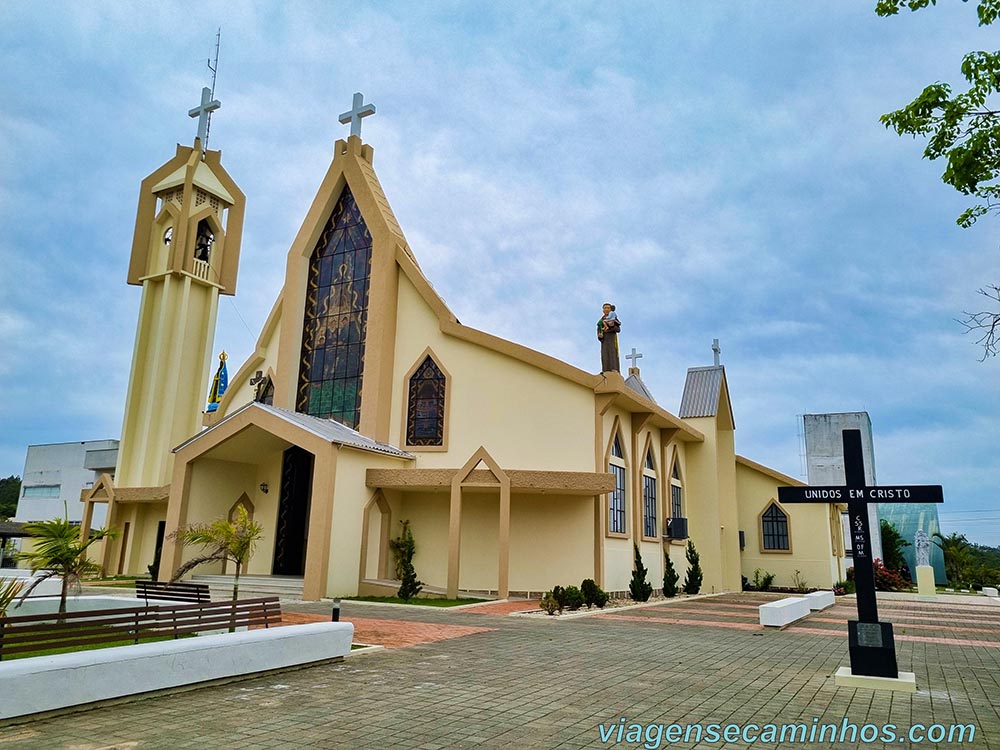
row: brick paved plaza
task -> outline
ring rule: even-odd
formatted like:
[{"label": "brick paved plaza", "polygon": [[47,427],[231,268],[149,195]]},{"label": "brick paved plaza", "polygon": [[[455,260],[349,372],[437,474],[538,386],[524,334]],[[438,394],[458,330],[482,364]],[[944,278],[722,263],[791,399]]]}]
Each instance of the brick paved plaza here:
[{"label": "brick paved plaza", "polygon": [[[844,622],[854,609],[848,601],[779,632],[756,626],[756,606],[769,595],[733,594],[559,621],[505,615],[502,606],[491,611],[400,608],[344,603],[344,619],[357,620],[357,641],[383,640],[388,649],[354,655],[342,662],[44,719],[0,728],[0,750],[126,750],[195,748],[253,750],[289,748],[561,748],[642,747],[642,742],[602,742],[597,729],[626,717],[629,723],[756,723],[779,722],[880,724],[976,724],[974,743],[783,743],[779,747],[899,747],[1000,748],[1000,607],[894,601],[880,602],[880,612],[895,625],[900,669],[917,672],[917,695],[836,688],[830,675],[848,660]],[[287,605],[302,620],[329,614],[328,605]],[[746,743],[669,745],[664,738],[660,746],[747,748]],[[777,746],[773,743],[755,743],[754,748]]]}]

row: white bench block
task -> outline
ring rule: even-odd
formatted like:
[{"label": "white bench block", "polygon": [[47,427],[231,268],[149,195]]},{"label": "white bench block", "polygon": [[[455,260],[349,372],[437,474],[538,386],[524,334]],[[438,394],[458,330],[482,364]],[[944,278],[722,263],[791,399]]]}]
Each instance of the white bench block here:
[{"label": "white bench block", "polygon": [[995,598],[1000,596],[1000,593],[997,588],[991,587],[982,587],[982,595]]},{"label": "white bench block", "polygon": [[809,615],[810,611],[809,600],[804,597],[791,597],[771,602],[759,606],[760,625],[770,627],[782,627]]},{"label": "white bench block", "polygon": [[0,719],[25,715],[168,688],[299,665],[345,656],[350,652],[354,629],[350,622],[321,622],[92,650],[0,662]]},{"label": "white bench block", "polygon": [[835,596],[832,591],[820,590],[803,595],[809,602],[810,611],[819,611],[832,606],[835,604]]}]

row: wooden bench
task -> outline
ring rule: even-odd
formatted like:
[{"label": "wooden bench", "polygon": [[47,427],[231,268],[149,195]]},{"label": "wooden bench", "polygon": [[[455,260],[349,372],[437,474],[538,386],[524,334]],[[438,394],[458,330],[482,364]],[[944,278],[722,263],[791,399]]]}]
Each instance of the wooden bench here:
[{"label": "wooden bench", "polygon": [[144,580],[135,580],[135,587],[137,596],[143,598],[149,605],[149,599],[195,603],[209,602],[211,598],[209,586],[201,583],[167,582]]},{"label": "wooden bench", "polygon": [[60,620],[57,613],[29,615],[0,618],[0,659],[18,654],[81,646],[91,647],[114,643],[132,643],[169,638],[177,639],[184,635],[240,628],[267,627],[281,623],[281,612],[278,596],[240,600],[71,612],[64,614]]},{"label": "wooden bench", "polygon": [[764,627],[784,627],[811,614],[809,600],[803,597],[789,597],[764,604],[758,606],[760,623]]}]

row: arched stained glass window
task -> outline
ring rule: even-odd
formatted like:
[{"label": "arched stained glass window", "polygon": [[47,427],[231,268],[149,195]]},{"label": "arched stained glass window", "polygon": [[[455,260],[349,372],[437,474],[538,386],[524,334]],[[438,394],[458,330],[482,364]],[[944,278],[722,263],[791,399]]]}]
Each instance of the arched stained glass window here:
[{"label": "arched stained glass window", "polygon": [[408,397],[406,443],[411,446],[443,446],[446,394],[446,377],[429,354],[408,381]]},{"label": "arched stained glass window", "polygon": [[362,381],[364,362],[371,259],[372,239],[349,187],[345,187],[310,259],[305,307],[299,383],[296,411],[323,418],[330,418],[356,430],[360,421]]}]

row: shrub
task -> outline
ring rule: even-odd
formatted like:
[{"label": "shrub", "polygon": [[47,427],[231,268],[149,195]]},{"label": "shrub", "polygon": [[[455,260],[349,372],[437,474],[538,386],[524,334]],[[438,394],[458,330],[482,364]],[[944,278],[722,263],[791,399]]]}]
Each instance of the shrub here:
[{"label": "shrub", "polygon": [[584,605],[584,597],[580,589],[575,586],[568,586],[563,589],[563,606],[570,611],[577,611]]},{"label": "shrub", "polygon": [[548,591],[542,597],[540,603],[541,608],[549,615],[554,615],[560,608],[558,602],[554,596],[552,591]]},{"label": "shrub", "polygon": [[653,586],[646,579],[648,571],[643,565],[640,553],[637,544],[634,543],[634,568],[632,574],[632,578],[629,585],[629,594],[632,599],[639,602],[643,602],[648,601],[652,593]]},{"label": "shrub", "polygon": [[793,587],[797,593],[806,593],[810,590],[807,582],[801,575],[801,570],[795,569],[793,576]]},{"label": "shrub", "polygon": [[560,614],[566,606],[566,597],[565,590],[563,587],[556,585],[551,591],[552,596],[556,603]]},{"label": "shrub", "polygon": [[412,561],[415,553],[415,543],[408,520],[401,520],[402,529],[400,537],[391,541],[390,546],[396,558],[396,569],[401,579],[401,585],[397,593],[398,597],[406,601],[417,596],[422,589],[424,583],[418,580],[415,571]]},{"label": "shrub", "polygon": [[683,586],[685,593],[690,594],[697,594],[700,590],[703,579],[703,574],[700,564],[700,556],[695,547],[692,541],[688,540],[686,551],[686,558],[689,565],[685,578]]},{"label": "shrub", "polygon": [[581,585],[581,591],[584,602],[589,609],[595,605],[599,608],[603,608],[607,602],[609,597],[593,579],[585,579]]},{"label": "shrub", "polygon": [[[838,595],[851,594],[856,593],[856,585],[852,578],[850,579],[837,581],[834,585],[833,589],[835,594]],[[848,571],[853,573],[853,567]]]},{"label": "shrub", "polygon": [[762,591],[769,591],[775,578],[775,574],[765,570],[758,568],[754,572],[753,582],[751,585],[751,590]]},{"label": "shrub", "polygon": [[609,600],[610,597],[609,594],[599,587],[598,587],[594,602],[594,603],[599,609],[603,609]]},{"label": "shrub", "polygon": [[874,559],[873,570],[876,589],[884,591],[899,591],[909,588],[910,582],[902,577],[897,571],[890,570],[884,565],[880,559]]},{"label": "shrub", "polygon": [[675,569],[667,551],[665,549],[664,554],[664,567],[663,590],[663,595],[668,598],[675,597],[678,590],[677,585],[679,576]]}]

